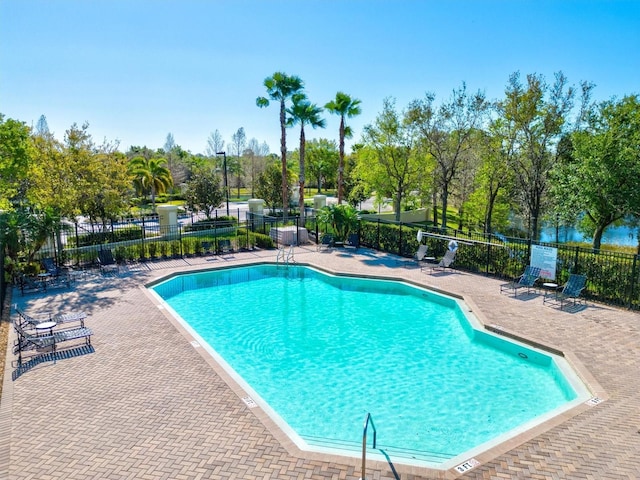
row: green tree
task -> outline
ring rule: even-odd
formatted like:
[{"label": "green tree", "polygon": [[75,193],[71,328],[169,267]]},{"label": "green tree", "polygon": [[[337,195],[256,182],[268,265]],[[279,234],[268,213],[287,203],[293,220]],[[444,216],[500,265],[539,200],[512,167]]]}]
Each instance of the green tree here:
[{"label": "green tree", "polygon": [[256,102],[257,106],[263,108],[269,106],[271,100],[279,102],[280,106],[281,148],[281,196],[283,211],[283,216],[287,217],[288,200],[290,196],[287,180],[288,178],[287,170],[286,127],[286,101],[294,95],[302,90],[303,86],[302,80],[296,76],[290,76],[282,72],[275,72],[271,77],[267,77],[264,82],[268,97],[257,97]]},{"label": "green tree", "polygon": [[304,126],[308,125],[314,128],[324,128],[326,123],[324,119],[320,117],[323,109],[315,104],[312,104],[303,93],[297,93],[292,98],[292,106],[286,111],[289,113],[288,126],[300,125],[299,167],[299,173],[298,177],[299,187],[299,212],[304,222],[304,204],[305,182],[305,147],[306,143]]},{"label": "green tree", "polygon": [[464,82],[460,89],[454,89],[450,99],[436,108],[434,104],[435,94],[428,93],[423,100],[415,100],[410,104],[407,114],[407,119],[411,126],[420,133],[423,146],[436,163],[435,178],[439,189],[440,199],[442,203],[442,227],[447,228],[447,214],[449,195],[454,181],[464,168],[471,144],[470,139],[472,133],[480,127],[489,106],[483,93],[479,91],[472,95],[467,94]]},{"label": "green tree", "polygon": [[[476,174],[476,188],[470,197],[467,211],[474,215],[477,224],[481,225],[485,233],[493,233],[495,225],[493,220],[497,220],[497,227],[505,228],[509,209],[508,194],[512,191],[513,173],[509,167],[507,153],[504,149],[501,137],[494,132],[501,128],[491,125],[488,131],[477,131],[475,135],[474,149],[482,160]],[[500,123],[500,118],[495,121]]]},{"label": "green tree", "polygon": [[352,205],[330,205],[323,207],[318,213],[317,218],[317,222],[331,225],[337,240],[342,241],[346,240],[350,232],[358,227],[358,212]]},{"label": "green tree", "polygon": [[0,113],[0,210],[13,208],[15,203],[19,203],[24,196],[24,189],[33,152],[30,137],[30,128],[22,122],[11,119],[5,119]]},{"label": "green tree", "polygon": [[236,176],[237,197],[240,197],[240,192],[242,176],[244,173],[242,162],[242,156],[246,147],[246,135],[243,127],[240,127],[232,136],[230,155],[235,155],[235,160],[232,156],[228,158],[228,168],[230,172]]},{"label": "green tree", "polygon": [[208,220],[211,220],[213,212],[221,205],[225,198],[224,193],[220,186],[221,180],[219,176],[211,169],[204,168],[196,170],[188,182],[185,195],[187,204],[190,209],[195,212],[204,212]]},{"label": "green tree", "polygon": [[174,184],[179,185],[183,183],[188,178],[189,172],[190,154],[182,149],[179,145],[176,144],[173,134],[170,131],[167,135],[163,148],[158,150],[159,156],[165,159],[165,167],[169,170],[172,181],[169,185],[166,186],[167,189],[171,188]]},{"label": "green tree", "polygon": [[346,125],[345,118],[351,118],[361,114],[360,100],[349,96],[348,94],[341,92],[337,92],[336,97],[324,106],[331,113],[340,116],[339,137],[339,157],[337,186],[338,194],[338,203],[342,203],[343,196],[345,145],[345,138],[351,138],[353,133],[350,127]]},{"label": "green tree", "polygon": [[31,209],[40,215],[48,211],[50,216],[74,218],[78,215],[84,215],[104,223],[122,213],[128,206],[131,190],[131,179],[128,173],[126,156],[117,150],[117,145],[106,141],[101,145],[95,145],[88,130],[88,123],[81,126],[74,124],[65,132],[64,142],[59,142],[51,134],[38,134],[33,137],[34,155],[29,171],[29,184],[27,195]]},{"label": "green tree", "polygon": [[117,151],[117,145],[106,141],[101,145],[95,145],[86,124],[80,126],[73,124],[65,133],[64,143],[59,142],[51,135],[37,135],[33,137],[34,158],[29,171],[29,184],[28,195],[29,201],[36,211],[44,211],[50,208],[57,215],[73,218],[80,214],[103,220],[114,218],[126,208],[130,196],[131,182],[127,169],[127,160],[125,155]]},{"label": "green tree", "polygon": [[60,232],[61,226],[60,217],[52,208],[34,212],[32,207],[19,206],[14,210],[0,213],[0,245],[4,245],[4,252],[0,252],[13,260],[12,265],[21,256],[25,257],[27,263],[32,263],[37,253],[48,240],[54,238],[55,234]]},{"label": "green tree", "polygon": [[156,157],[148,159],[141,157],[135,157],[129,161],[129,169],[131,174],[134,178],[134,182],[143,192],[150,191],[151,195],[153,212],[155,210],[155,199],[157,193],[163,193],[174,184],[165,159]]},{"label": "green tree", "polygon": [[378,116],[373,124],[367,125],[364,129],[363,140],[366,147],[360,150],[358,166],[359,175],[369,183],[378,194],[393,196],[395,216],[396,220],[400,220],[403,199],[406,194],[416,188],[422,173],[422,168],[416,154],[412,132],[395,108],[395,101],[388,98],[384,100],[383,110]]},{"label": "green tree", "polygon": [[600,249],[602,236],[606,228],[613,223],[631,214],[638,216],[640,212],[640,103],[637,95],[630,95],[622,99],[603,102],[593,108],[588,117],[586,128],[574,132],[571,137],[571,141],[573,149],[570,155],[563,154],[553,176],[555,195],[563,210],[584,213],[592,226],[593,236],[593,249]]},{"label": "green tree", "polygon": [[269,148],[266,142],[259,143],[257,139],[253,138],[249,140],[247,148],[245,151],[245,155],[249,160],[249,167],[250,171],[249,173],[251,189],[251,196],[255,198],[255,186],[258,175],[264,170],[265,166],[264,164],[265,158],[269,153]]},{"label": "green tree", "polygon": [[305,151],[305,159],[308,165],[307,168],[311,177],[316,179],[317,193],[322,193],[322,186],[335,181],[335,174],[339,160],[338,150],[335,142],[327,139],[322,138],[316,139],[306,142]]},{"label": "green tree", "polygon": [[79,202],[83,214],[95,219],[101,219],[103,222],[114,219],[128,207],[131,189],[131,180],[127,170],[128,160],[124,154],[116,150],[113,145],[106,144],[99,147],[98,151],[93,155],[91,168],[89,181],[90,187],[85,190],[80,190],[81,198]]},{"label": "green tree", "polygon": [[[539,235],[539,225],[549,184],[549,174],[556,161],[554,153],[556,143],[569,126],[567,117],[572,108],[576,90],[567,84],[567,79],[561,72],[557,73],[553,85],[548,85],[543,76],[534,74],[527,75],[526,86],[521,83],[519,72],[510,76],[505,92],[505,99],[497,103],[500,120],[499,127],[510,168],[514,174],[517,196],[521,201],[529,226],[530,237],[537,239]],[[590,87],[583,83],[583,101],[587,98]]]},{"label": "green tree", "polygon": [[371,197],[371,188],[361,177],[357,175],[357,165],[359,152],[363,145],[357,144],[353,146],[353,152],[345,158],[345,164],[344,189],[344,194],[347,199],[347,202],[355,208],[359,208],[361,203],[362,202]]},{"label": "green tree", "polygon": [[[258,177],[256,187],[256,193],[258,197],[264,200],[266,205],[274,215],[276,207],[282,202],[281,194],[281,174],[279,165],[275,163],[269,163],[263,172]],[[288,205],[289,199],[290,199],[288,195],[285,200]],[[289,176],[289,172],[287,169],[287,177]]]}]

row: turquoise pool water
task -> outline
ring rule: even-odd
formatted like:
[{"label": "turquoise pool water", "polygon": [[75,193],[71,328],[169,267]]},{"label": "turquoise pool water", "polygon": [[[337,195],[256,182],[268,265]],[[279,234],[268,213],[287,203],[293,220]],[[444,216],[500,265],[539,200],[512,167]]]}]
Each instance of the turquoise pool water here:
[{"label": "turquoise pool water", "polygon": [[358,451],[361,447],[363,422],[367,413],[371,413],[377,429],[378,447],[393,455],[438,462],[450,459],[574,400],[577,395],[550,356],[473,329],[456,300],[400,282],[333,276],[306,267],[261,265],[182,275],[153,286],[153,290],[260,396],[254,400],[267,405],[308,444]]}]

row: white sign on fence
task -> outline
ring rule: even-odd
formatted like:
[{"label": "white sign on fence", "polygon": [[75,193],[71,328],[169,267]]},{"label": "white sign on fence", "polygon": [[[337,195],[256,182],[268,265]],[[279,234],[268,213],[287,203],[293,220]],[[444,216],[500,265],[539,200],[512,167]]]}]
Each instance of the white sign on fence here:
[{"label": "white sign on fence", "polygon": [[558,248],[538,245],[532,245],[530,265],[534,267],[539,267],[541,271],[540,277],[545,279],[554,280],[556,279],[557,249]]}]

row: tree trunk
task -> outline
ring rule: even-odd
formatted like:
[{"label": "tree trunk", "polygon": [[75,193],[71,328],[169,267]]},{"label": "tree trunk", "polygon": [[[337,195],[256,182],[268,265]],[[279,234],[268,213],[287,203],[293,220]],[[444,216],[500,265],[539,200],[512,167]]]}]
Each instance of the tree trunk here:
[{"label": "tree trunk", "polygon": [[485,233],[489,234],[492,233],[492,217],[495,201],[497,195],[497,191],[494,193],[493,191],[490,195],[485,219]]},{"label": "tree trunk", "polygon": [[436,227],[438,226],[438,222],[437,201],[437,195],[434,187],[432,194],[433,215],[433,226]]},{"label": "tree trunk", "polygon": [[304,125],[301,124],[300,142],[299,153],[299,160],[300,164],[299,169],[299,199],[298,203],[300,215],[302,222],[302,226],[304,226],[305,215],[304,204],[305,182],[305,138]]},{"label": "tree trunk", "polygon": [[442,194],[442,207],[443,211],[442,216],[442,228],[444,231],[447,227],[447,218],[448,196],[448,192],[446,188],[444,188]]},{"label": "tree trunk", "polygon": [[341,120],[339,130],[339,154],[338,177],[338,204],[342,204],[343,190],[343,183],[344,179],[343,175],[344,167],[344,155],[345,133],[344,116],[341,116]]},{"label": "tree trunk", "polygon": [[400,221],[401,217],[401,208],[402,192],[398,191],[395,196],[394,201],[395,219],[396,221]]},{"label": "tree trunk", "polygon": [[598,225],[594,233],[592,245],[594,251],[599,250],[600,250],[601,246],[601,244],[602,236],[606,227],[602,225]]},{"label": "tree trunk", "polygon": [[532,215],[531,222],[531,239],[534,240],[538,240],[539,236],[539,220],[538,216],[539,212],[539,209],[535,209],[538,210]]},{"label": "tree trunk", "polygon": [[282,173],[282,198],[283,218],[287,219],[288,199],[287,170],[286,155],[286,127],[285,104],[284,98],[283,100],[282,98],[280,106],[281,143],[281,151]]}]

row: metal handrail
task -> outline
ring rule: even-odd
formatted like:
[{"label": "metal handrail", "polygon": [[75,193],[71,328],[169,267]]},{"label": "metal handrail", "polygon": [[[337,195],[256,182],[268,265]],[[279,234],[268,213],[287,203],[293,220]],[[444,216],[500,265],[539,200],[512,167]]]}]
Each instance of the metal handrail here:
[{"label": "metal handrail", "polygon": [[290,261],[295,262],[294,257],[294,245],[290,245],[288,251],[286,251],[286,246],[279,247],[276,259],[276,264],[279,264],[281,258],[284,265],[288,265]]},{"label": "metal handrail", "polygon": [[377,431],[370,413],[367,413],[364,424],[363,430],[362,453],[362,475],[361,480],[366,480],[366,445],[367,431],[370,423],[373,430],[373,448],[376,448]]}]

